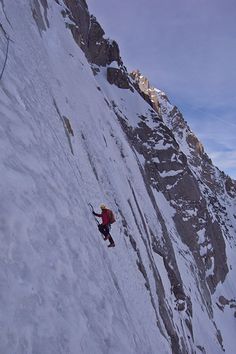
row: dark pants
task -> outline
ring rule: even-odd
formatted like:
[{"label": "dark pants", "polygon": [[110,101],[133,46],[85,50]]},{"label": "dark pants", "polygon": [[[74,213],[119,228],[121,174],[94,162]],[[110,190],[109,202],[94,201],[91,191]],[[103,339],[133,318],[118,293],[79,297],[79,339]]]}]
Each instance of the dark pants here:
[{"label": "dark pants", "polygon": [[98,227],[99,231],[109,240],[111,244],[114,244],[114,241],[111,235],[110,236],[110,232],[111,226],[109,225],[105,225],[99,224]]}]

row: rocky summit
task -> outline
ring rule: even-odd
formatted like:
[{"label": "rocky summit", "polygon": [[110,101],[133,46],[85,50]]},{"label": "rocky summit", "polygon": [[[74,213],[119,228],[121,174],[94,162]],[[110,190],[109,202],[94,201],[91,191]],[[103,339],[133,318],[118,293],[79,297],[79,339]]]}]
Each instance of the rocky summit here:
[{"label": "rocky summit", "polygon": [[[128,73],[116,42],[108,38],[95,16],[90,14],[86,0],[0,0],[0,167],[1,171],[0,188],[0,285],[0,354],[201,354],[234,353],[236,344],[236,286],[235,282],[236,254],[236,182],[215,166],[177,107],[171,104],[166,94],[153,86],[139,70]],[[97,227],[99,217],[93,217],[92,208],[99,214],[102,202],[115,213],[116,220],[110,231],[116,246],[109,249]]]}]

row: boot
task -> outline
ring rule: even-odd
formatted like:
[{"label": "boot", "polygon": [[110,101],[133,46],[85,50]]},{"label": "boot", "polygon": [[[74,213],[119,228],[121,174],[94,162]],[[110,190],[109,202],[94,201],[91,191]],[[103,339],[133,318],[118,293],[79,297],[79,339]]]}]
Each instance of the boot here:
[{"label": "boot", "polygon": [[110,247],[115,247],[115,243],[111,243],[107,246]]},{"label": "boot", "polygon": [[108,237],[110,244],[109,243],[108,247],[115,247],[115,244],[113,239],[110,234]]}]

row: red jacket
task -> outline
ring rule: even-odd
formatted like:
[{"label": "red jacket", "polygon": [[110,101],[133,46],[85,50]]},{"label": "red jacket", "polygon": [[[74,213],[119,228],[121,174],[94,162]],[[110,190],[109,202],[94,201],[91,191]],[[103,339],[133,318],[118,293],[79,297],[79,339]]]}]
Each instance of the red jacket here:
[{"label": "red jacket", "polygon": [[99,214],[95,213],[95,215],[102,218],[102,224],[105,225],[109,225],[110,223],[110,212],[112,212],[108,209],[103,209],[101,214]]}]

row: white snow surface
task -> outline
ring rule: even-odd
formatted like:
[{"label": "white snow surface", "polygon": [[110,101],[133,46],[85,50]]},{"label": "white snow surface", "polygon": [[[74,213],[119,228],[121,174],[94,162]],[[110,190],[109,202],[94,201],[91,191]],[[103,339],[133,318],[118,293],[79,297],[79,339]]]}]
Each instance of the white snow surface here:
[{"label": "white snow surface", "polygon": [[[137,266],[137,255],[131,246],[119,213],[120,208],[128,221],[128,231],[135,240],[146,269],[150,269],[146,245],[141,237],[142,221],[130,186],[132,186],[146,222],[158,236],[162,232],[151,203],[137,162],[138,158],[130,147],[115,114],[104,100],[115,101],[132,126],[136,126],[140,116],[148,111],[149,106],[138,94],[109,85],[102,70],[95,78],[82,50],[76,45],[61,15],[61,6],[54,1],[48,1],[47,17],[50,25],[48,29],[40,33],[32,16],[30,2],[19,0],[13,2],[4,1],[5,16],[0,3],[0,22],[11,38],[7,63],[0,85],[0,197],[0,354],[136,354],[171,354],[170,339],[161,320],[162,332],[157,325],[157,319],[144,278]],[[216,338],[216,331],[201,301],[193,268],[188,267],[193,260],[186,246],[182,244],[173,222],[174,211],[162,193],[155,193],[157,204],[162,205],[161,212],[172,236],[186,293],[191,295],[193,306],[193,329],[195,341],[188,351],[200,353],[199,346],[204,346],[207,353],[223,353],[222,349]],[[88,203],[92,204],[98,212],[100,203],[104,203],[114,210],[118,220],[111,229],[117,247],[109,249],[99,233]],[[160,274],[165,291],[167,302],[173,313],[173,321],[181,336],[185,337],[184,314],[174,310],[175,304],[168,277],[161,257],[149,249]],[[228,342],[224,343],[225,353],[233,353],[236,344],[235,333],[235,320],[231,309],[227,309],[227,321],[224,313],[215,305],[215,322]],[[227,279],[228,286],[216,291],[228,298],[236,298],[231,271]],[[5,60],[6,42],[1,32],[0,51],[0,65]],[[62,116],[69,118],[75,136],[66,134]],[[236,268],[234,251],[229,246],[229,258],[232,268]],[[148,274],[152,293],[155,293],[155,284],[151,270]],[[153,300],[158,309],[158,296]],[[130,207],[130,202],[136,216],[136,221]]]}]

